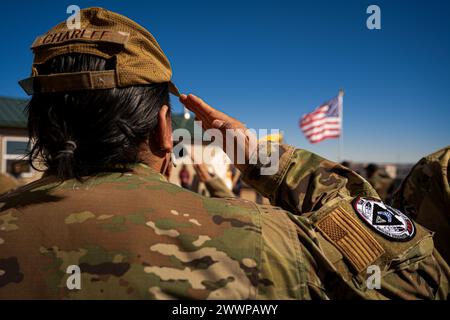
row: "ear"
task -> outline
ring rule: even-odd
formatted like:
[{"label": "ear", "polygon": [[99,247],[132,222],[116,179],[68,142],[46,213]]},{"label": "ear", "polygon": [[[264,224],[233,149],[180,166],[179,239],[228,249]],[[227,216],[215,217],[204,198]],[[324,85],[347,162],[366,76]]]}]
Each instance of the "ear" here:
[{"label": "ear", "polygon": [[172,131],[171,119],[169,111],[170,110],[167,105],[163,105],[160,110],[158,115],[158,119],[159,141],[161,150],[168,152],[172,152],[173,148]]}]

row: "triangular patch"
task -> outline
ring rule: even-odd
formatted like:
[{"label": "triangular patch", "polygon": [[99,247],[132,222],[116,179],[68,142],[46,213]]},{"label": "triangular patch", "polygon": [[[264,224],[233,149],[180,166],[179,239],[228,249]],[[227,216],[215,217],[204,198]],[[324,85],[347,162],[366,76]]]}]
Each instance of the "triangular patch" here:
[{"label": "triangular patch", "polygon": [[391,226],[402,225],[402,222],[396,217],[394,213],[387,209],[382,208],[380,205],[376,204],[374,206],[373,213],[373,217],[372,221],[374,225],[387,225]]}]

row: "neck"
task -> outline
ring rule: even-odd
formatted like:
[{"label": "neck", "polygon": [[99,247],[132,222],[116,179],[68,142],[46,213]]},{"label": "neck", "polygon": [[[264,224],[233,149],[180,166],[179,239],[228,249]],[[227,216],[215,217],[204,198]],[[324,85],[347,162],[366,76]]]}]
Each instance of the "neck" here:
[{"label": "neck", "polygon": [[151,148],[146,144],[141,144],[139,147],[139,157],[140,161],[148,166],[157,172],[164,174],[165,169],[167,166],[167,153],[163,152],[159,150],[158,152],[152,152]]}]

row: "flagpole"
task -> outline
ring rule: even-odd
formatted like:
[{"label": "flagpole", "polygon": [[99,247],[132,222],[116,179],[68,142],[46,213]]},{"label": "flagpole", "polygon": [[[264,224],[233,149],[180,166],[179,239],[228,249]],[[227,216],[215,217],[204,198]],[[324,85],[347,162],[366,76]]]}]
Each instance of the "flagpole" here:
[{"label": "flagpole", "polygon": [[344,133],[343,130],[343,104],[344,90],[340,89],[338,94],[338,98],[339,116],[341,129],[340,130],[339,143],[338,158],[338,162],[344,161],[343,156],[344,149],[343,138]]}]

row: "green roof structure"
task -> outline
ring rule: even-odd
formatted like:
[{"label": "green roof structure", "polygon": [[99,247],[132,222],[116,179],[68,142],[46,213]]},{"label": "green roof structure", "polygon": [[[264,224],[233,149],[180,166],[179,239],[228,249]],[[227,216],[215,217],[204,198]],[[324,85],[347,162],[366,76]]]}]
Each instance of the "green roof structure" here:
[{"label": "green roof structure", "polygon": [[[27,128],[27,117],[25,109],[29,101],[28,99],[13,98],[5,97],[0,97],[0,127],[7,128]],[[183,113],[174,113],[172,116],[173,131],[179,128],[187,129],[190,132],[192,137],[194,136],[194,122],[193,118],[187,119],[185,118]]]},{"label": "green roof structure", "polygon": [[0,97],[0,127],[9,128],[27,128],[27,117],[25,111],[27,105],[29,100],[25,99],[14,98]]}]

